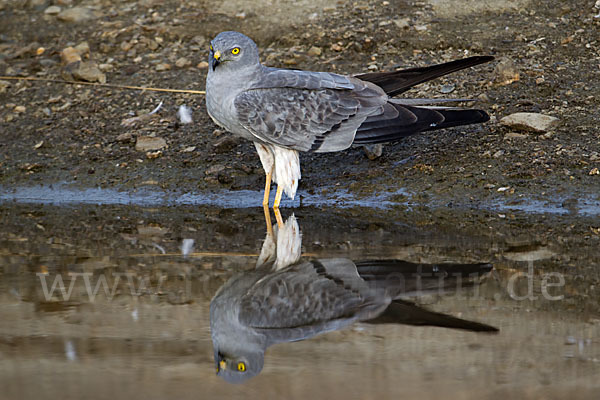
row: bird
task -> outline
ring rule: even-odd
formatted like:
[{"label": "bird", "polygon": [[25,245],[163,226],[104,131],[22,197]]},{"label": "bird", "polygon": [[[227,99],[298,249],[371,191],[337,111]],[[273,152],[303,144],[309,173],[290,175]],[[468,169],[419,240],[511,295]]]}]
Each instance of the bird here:
[{"label": "bird", "polygon": [[232,277],[216,293],[210,303],[210,326],[216,374],[230,383],[241,383],[259,374],[263,370],[265,353],[268,347],[274,344],[308,339],[319,334],[344,328],[355,322],[361,321],[375,324],[384,323],[437,326],[479,332],[498,332],[497,328],[486,324],[461,319],[422,308],[413,302],[410,298],[457,289],[457,284],[474,285],[494,268],[488,263],[461,264],[417,264],[401,260],[368,260],[355,262],[347,258],[313,258],[305,261],[300,257],[301,235],[296,219],[292,214],[281,228],[274,226],[273,238],[268,232],[260,255],[253,270],[243,272]]},{"label": "bird", "polygon": [[354,144],[374,144],[396,141],[404,137],[420,132],[489,121],[486,111],[442,106],[449,99],[398,99],[394,97],[419,84],[444,75],[494,60],[493,56],[475,56],[436,65],[386,72],[373,72],[352,76],[326,72],[317,72],[269,67],[260,63],[258,46],[252,39],[240,32],[226,31],[218,34],[209,44],[209,66],[206,81],[206,105],[209,116],[221,128],[254,143],[266,175],[263,203],[268,208],[271,183],[278,184],[273,208],[278,210],[283,192],[293,201],[301,176],[299,152],[335,152],[344,150]]}]

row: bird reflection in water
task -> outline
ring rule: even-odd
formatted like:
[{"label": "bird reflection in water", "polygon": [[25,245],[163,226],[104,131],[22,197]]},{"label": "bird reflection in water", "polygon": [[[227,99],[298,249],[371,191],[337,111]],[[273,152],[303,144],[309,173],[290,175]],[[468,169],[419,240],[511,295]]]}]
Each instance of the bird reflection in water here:
[{"label": "bird reflection in water", "polygon": [[265,350],[273,344],[307,339],[319,334],[340,329],[358,321],[373,323],[389,323],[436,326],[480,332],[496,332],[497,328],[477,322],[469,321],[424,309],[408,299],[428,293],[438,293],[461,284],[474,285],[492,269],[491,264],[417,264],[399,260],[379,260],[355,262],[344,258],[301,260],[301,232],[293,214],[284,224],[278,215],[278,223],[269,229],[254,270],[235,275],[219,289],[210,304],[210,326],[217,374],[229,382],[239,383],[259,374],[263,368]]}]

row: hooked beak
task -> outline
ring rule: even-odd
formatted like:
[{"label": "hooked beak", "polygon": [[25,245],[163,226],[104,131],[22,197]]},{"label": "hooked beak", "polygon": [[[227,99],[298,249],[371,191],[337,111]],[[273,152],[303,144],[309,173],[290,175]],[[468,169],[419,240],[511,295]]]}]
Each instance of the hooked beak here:
[{"label": "hooked beak", "polygon": [[222,354],[219,352],[215,350],[215,359],[217,374],[222,371],[227,369],[227,364]]},{"label": "hooked beak", "polygon": [[214,71],[216,67],[220,64],[221,60],[220,62],[221,55],[220,51],[217,51],[213,53],[213,57],[211,60],[211,66],[213,71]]}]

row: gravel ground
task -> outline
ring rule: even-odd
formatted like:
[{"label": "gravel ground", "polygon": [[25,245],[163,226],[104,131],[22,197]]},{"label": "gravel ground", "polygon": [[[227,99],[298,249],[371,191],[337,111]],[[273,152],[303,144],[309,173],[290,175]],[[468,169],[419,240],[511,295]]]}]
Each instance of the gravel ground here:
[{"label": "gravel ground", "polygon": [[[124,3],[105,0],[23,1],[0,1],[0,75],[54,79],[87,79],[111,84],[194,90],[204,90],[208,41],[219,31],[234,29],[252,36],[259,45],[263,62],[272,66],[353,73],[432,64],[471,55],[495,55],[496,61],[422,85],[407,94],[414,97],[471,97],[493,117],[489,123],[422,134],[385,147],[382,157],[370,161],[361,147],[334,154],[303,154],[300,190],[313,195],[350,192],[358,199],[380,193],[399,203],[493,208],[496,203],[526,208],[537,201],[573,212],[584,206],[597,216],[600,188],[600,166],[597,100],[600,96],[599,11],[591,0],[487,1],[484,5],[463,0],[439,1],[276,2],[258,1],[251,5],[238,1],[136,1]],[[201,193],[205,191],[262,190],[264,175],[252,145],[217,129],[206,114],[203,95],[131,90],[56,83],[0,79],[0,183],[4,188],[60,183],[125,190],[146,186],[158,190]],[[557,117],[559,122],[548,132],[532,133],[500,125],[499,119],[514,112],[534,112]],[[176,115],[179,105],[191,107],[193,124],[181,125]],[[162,108],[155,114],[131,121],[153,110],[162,101]],[[64,66],[79,56],[80,64]]]}]

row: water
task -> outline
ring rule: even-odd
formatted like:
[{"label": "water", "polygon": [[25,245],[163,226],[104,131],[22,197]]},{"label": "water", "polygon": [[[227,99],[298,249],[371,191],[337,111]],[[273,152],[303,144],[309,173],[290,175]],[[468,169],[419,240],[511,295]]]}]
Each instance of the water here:
[{"label": "water", "polygon": [[[77,399],[164,398],[340,398],[349,399],[418,397],[423,398],[596,398],[600,392],[600,278],[598,244],[592,217],[548,214],[533,216],[502,210],[503,218],[484,210],[417,210],[393,213],[371,208],[322,209],[309,207],[283,211],[282,222],[297,220],[297,236],[276,229],[271,237],[261,208],[227,208],[204,205],[122,202],[99,205],[74,201],[52,204],[3,202],[0,206],[0,378],[3,399],[50,398]],[[210,304],[217,291],[237,277],[253,274],[262,251],[263,258],[280,259],[282,271],[304,262],[328,263],[332,258],[347,263],[408,262],[439,266],[420,270],[424,290],[412,290],[406,300],[416,303],[417,319],[379,321],[367,318],[327,326],[325,334],[312,330],[305,341],[287,342],[300,337],[278,335],[280,343],[267,347],[261,372],[241,384],[231,384],[217,374],[210,325]],[[457,270],[443,267],[449,263],[464,264],[492,263],[494,271],[481,270],[476,282],[451,280]],[[498,334],[411,324],[447,324],[444,315],[496,327]],[[424,287],[432,276],[442,284]]]}]

